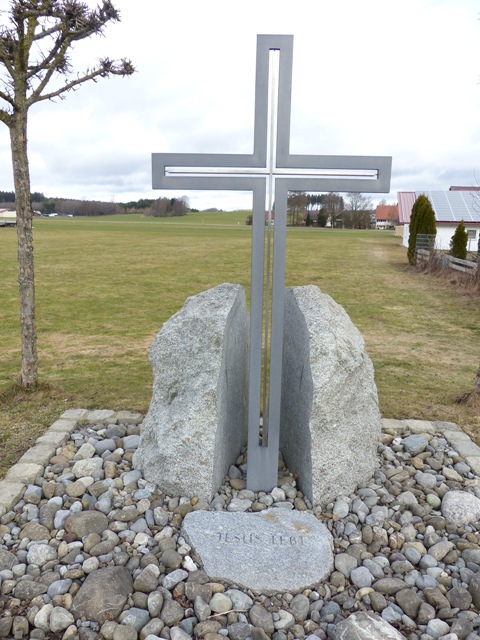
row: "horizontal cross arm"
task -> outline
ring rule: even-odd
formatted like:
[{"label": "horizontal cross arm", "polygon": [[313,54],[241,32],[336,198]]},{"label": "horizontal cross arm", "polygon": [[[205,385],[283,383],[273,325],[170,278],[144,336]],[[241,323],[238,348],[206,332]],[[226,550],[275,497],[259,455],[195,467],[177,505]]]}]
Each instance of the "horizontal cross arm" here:
[{"label": "horizontal cross arm", "polygon": [[362,193],[389,193],[389,186],[384,184],[379,178],[375,179],[370,178],[341,176],[337,177],[325,176],[327,177],[314,177],[303,176],[297,177],[278,178],[275,184],[282,187],[288,192],[310,192],[317,193],[340,192],[347,193],[351,192]]},{"label": "horizontal cross arm", "polygon": [[299,155],[291,154],[284,156],[277,154],[276,167],[296,169],[299,168],[324,169],[340,169],[344,170],[373,169],[386,172],[391,170],[392,157],[388,156],[363,156],[341,155]]},{"label": "horizontal cross arm", "polygon": [[[283,169],[290,169],[294,170],[303,169],[309,169],[328,170],[332,176],[336,170],[340,173],[331,180],[321,176],[306,179],[319,181],[318,186],[298,187],[290,187],[296,191],[362,191],[374,193],[389,193],[390,185],[392,158],[387,156],[335,156],[289,155],[284,157],[277,158],[277,167]],[[375,172],[365,180],[365,176],[359,175],[359,179],[355,178],[355,173],[363,170],[367,172]],[[349,188],[352,180],[361,183],[353,188]],[[345,182],[345,186],[340,186],[340,181]],[[345,172],[345,176],[340,175]],[[347,175],[350,170],[351,174]]]},{"label": "horizontal cross arm", "polygon": [[221,166],[225,168],[239,167],[256,168],[263,167],[263,159],[254,154],[205,154],[183,153],[152,153],[152,178],[153,188],[164,188],[171,185],[165,182],[166,169],[171,166],[188,168],[191,167],[217,167]]}]

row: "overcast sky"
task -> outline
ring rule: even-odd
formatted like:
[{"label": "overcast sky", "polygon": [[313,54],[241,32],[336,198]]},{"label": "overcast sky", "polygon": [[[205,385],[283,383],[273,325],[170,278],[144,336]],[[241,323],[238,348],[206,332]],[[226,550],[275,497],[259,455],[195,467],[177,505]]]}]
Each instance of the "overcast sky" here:
[{"label": "overcast sky", "polygon": [[[186,0],[167,2],[159,0],[113,0],[121,12],[122,22],[110,25],[103,36],[78,44],[71,59],[80,72],[103,56],[131,58],[137,70],[133,77],[103,80],[85,85],[62,101],[41,103],[31,107],[29,125],[29,147],[32,190],[55,196],[122,202],[165,194],[151,189],[151,152],[251,153],[253,149],[253,124],[256,34],[294,34],[291,153],[305,154],[392,155],[393,163],[391,192],[384,197],[393,204],[398,190],[448,189],[451,184],[470,185],[480,181],[480,0],[335,0],[246,0],[236,3],[223,0]],[[234,192],[188,192],[191,207],[251,208],[251,195]],[[8,129],[0,122],[0,190],[13,190]],[[10,0],[0,0],[0,10],[8,9]]]}]

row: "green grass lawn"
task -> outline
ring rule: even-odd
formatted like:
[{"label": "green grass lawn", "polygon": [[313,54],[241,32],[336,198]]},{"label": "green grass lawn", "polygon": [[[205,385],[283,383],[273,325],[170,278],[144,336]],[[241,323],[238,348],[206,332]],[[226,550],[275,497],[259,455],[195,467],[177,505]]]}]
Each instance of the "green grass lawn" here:
[{"label": "green grass lawn", "polygon": [[[226,281],[243,284],[249,296],[251,228],[244,224],[248,212],[227,213],[195,213],[181,218],[155,219],[131,215],[102,218],[35,219],[34,224],[38,346],[41,388],[27,397],[14,386],[20,367],[20,341],[15,229],[0,229],[1,317],[0,344],[0,445],[3,451],[0,473],[67,407],[105,408],[147,411],[152,382],[147,350],[163,323],[182,306],[187,297]],[[407,266],[405,250],[391,233],[304,228],[288,230],[286,285],[315,284],[343,305],[364,336],[375,369],[382,414],[386,417],[454,420],[472,431],[480,428],[480,419],[470,407],[456,405],[455,396],[472,388],[479,361],[480,328],[480,299],[456,292],[437,279],[417,273]]]}]

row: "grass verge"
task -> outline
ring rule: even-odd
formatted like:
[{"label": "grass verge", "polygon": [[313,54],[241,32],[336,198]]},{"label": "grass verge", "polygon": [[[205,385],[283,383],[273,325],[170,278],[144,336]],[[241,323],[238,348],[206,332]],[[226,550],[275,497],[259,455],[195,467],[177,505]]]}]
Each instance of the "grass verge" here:
[{"label": "grass verge", "polygon": [[[33,394],[23,394],[15,384],[19,369],[20,353],[16,251],[16,235],[14,229],[0,229],[1,316],[0,357],[0,475],[66,407],[125,409],[146,412],[151,396],[151,374],[147,349],[163,323],[182,306],[187,297],[225,281],[243,284],[249,297],[251,228],[239,223],[245,216],[216,213],[178,219],[143,219],[139,217],[35,220],[34,227],[38,342],[41,387]],[[382,414],[386,417],[450,420],[461,424],[475,436],[480,429],[480,418],[476,407],[455,404],[455,398],[472,387],[478,365],[480,337],[480,298],[466,293],[460,293],[427,274],[420,274],[408,267],[400,239],[387,232],[370,232],[304,228],[288,230],[286,285],[316,284],[344,307],[365,338],[367,350],[374,364]]]}]

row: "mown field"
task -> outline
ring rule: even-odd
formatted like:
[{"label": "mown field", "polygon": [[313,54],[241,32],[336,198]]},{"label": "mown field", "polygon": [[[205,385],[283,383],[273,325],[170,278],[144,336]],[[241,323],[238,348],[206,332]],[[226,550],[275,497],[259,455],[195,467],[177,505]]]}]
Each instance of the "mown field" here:
[{"label": "mown field", "polygon": [[[148,355],[150,344],[164,322],[184,304],[185,298],[225,281],[243,284],[249,294],[251,228],[245,225],[247,212],[201,213],[173,219],[147,219],[134,215],[101,218],[35,219],[34,230],[40,386],[36,393],[24,395],[15,384],[19,370],[20,347],[15,229],[0,229],[0,449],[0,475],[67,407],[104,408],[146,411],[150,400],[152,379]],[[382,414],[386,417],[436,419],[458,422],[475,435],[480,429],[480,416],[471,408],[454,403],[457,395],[472,388],[480,352],[480,300],[450,288],[445,283],[409,269],[400,239],[387,232],[304,228],[288,230],[286,285],[315,284],[343,305],[361,331],[374,364]]]}]

